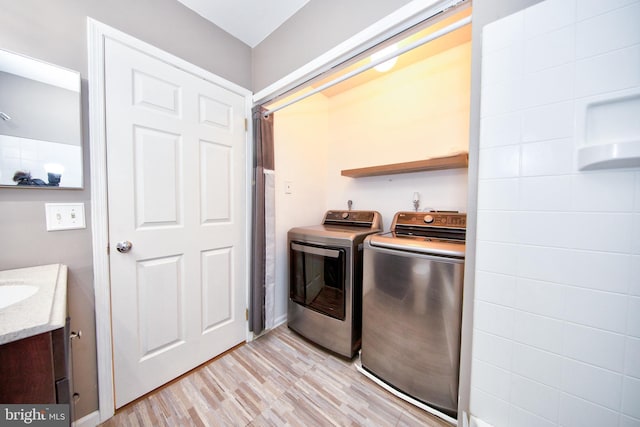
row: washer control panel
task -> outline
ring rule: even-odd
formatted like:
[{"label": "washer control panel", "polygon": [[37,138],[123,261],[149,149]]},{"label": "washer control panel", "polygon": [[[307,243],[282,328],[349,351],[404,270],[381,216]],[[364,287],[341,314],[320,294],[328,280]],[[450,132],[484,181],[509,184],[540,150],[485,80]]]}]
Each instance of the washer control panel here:
[{"label": "washer control panel", "polygon": [[398,212],[394,220],[393,229],[396,225],[413,226],[418,227],[422,226],[431,227],[456,228],[466,229],[466,214],[454,212]]}]

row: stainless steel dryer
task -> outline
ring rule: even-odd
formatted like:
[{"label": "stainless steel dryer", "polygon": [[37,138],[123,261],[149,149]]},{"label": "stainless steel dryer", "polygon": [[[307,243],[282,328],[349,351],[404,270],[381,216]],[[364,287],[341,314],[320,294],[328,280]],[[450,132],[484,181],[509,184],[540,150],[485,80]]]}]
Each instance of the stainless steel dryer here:
[{"label": "stainless steel dryer", "polygon": [[314,342],[338,354],[351,358],[360,347],[361,337],[362,302],[362,275],[363,241],[366,236],[381,231],[382,227],[380,213],[373,211],[347,211],[333,210],[326,212],[321,225],[292,228],[288,233],[289,261],[289,282],[288,327]]},{"label": "stainless steel dryer", "polygon": [[361,370],[398,395],[454,423],[457,414],[464,260],[465,254],[466,214],[435,212],[397,212],[390,232],[368,236],[364,244],[363,323],[361,358]]}]

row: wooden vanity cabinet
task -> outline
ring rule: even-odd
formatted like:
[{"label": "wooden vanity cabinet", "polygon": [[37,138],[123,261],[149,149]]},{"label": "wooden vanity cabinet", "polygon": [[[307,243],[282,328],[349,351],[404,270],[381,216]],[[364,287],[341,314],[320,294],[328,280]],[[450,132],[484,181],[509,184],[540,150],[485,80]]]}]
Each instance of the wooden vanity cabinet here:
[{"label": "wooden vanity cabinet", "polygon": [[69,370],[68,326],[48,332],[0,345],[0,403],[7,404],[41,404],[70,403]]}]

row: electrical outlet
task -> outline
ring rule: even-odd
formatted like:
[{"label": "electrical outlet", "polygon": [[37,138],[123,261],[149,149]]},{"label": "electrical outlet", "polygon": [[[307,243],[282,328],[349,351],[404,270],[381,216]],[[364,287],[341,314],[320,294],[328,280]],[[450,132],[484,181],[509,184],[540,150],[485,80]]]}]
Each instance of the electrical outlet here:
[{"label": "electrical outlet", "polygon": [[51,231],[77,229],[81,229],[86,228],[84,209],[84,203],[46,203],[45,206],[47,231]]}]

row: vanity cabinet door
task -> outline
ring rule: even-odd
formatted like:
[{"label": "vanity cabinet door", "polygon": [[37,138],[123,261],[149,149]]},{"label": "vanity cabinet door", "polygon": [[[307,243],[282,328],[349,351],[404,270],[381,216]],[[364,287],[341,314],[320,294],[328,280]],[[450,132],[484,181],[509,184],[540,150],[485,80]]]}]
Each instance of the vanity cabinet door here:
[{"label": "vanity cabinet door", "polygon": [[38,335],[5,344],[0,346],[0,401],[4,404],[43,404],[56,403],[56,395],[54,379],[54,367],[52,361],[52,337],[50,333],[44,333]]}]

